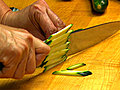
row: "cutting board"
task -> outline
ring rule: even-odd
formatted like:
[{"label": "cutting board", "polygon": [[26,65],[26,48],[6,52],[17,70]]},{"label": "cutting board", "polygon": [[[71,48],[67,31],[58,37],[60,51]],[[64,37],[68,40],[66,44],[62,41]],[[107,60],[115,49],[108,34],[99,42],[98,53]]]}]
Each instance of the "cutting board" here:
[{"label": "cutting board", "polygon": [[[8,89],[15,90],[120,90],[120,62],[120,31],[98,44],[85,50],[68,57],[68,58],[65,62],[46,72],[42,74],[34,75],[29,75],[25,76],[22,80],[4,79],[0,79],[0,90],[4,90]],[[88,27],[107,22],[120,20],[120,8],[119,10],[120,5],[120,1],[116,0],[109,0],[109,4],[107,9],[105,13],[103,14],[98,14],[94,12],[92,12],[91,7],[90,1],[88,0],[46,0],[46,1],[50,7],[66,24],[67,25],[71,23],[73,24],[72,30],[73,29],[75,29]],[[86,66],[76,69],[81,71],[88,70],[92,72],[93,74],[89,76],[85,77],[72,76],[68,76],[52,75],[53,70],[54,71],[60,70],[64,70],[69,66],[78,63],[82,63],[82,62],[86,64]],[[4,0],[7,4],[9,6],[13,6],[18,8],[21,9],[34,2],[36,0]]]}]

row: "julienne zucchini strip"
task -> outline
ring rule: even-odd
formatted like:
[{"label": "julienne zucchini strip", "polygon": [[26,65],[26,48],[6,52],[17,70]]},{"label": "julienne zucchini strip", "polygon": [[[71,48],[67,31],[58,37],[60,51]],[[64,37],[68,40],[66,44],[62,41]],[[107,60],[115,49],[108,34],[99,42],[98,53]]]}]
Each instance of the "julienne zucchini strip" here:
[{"label": "julienne zucchini strip", "polygon": [[64,49],[60,51],[58,51],[52,54],[47,56],[47,58],[43,61],[45,62],[51,60],[53,60],[57,58],[65,56],[66,54],[69,50],[70,49]]},{"label": "julienne zucchini strip", "polygon": [[73,25],[74,24],[71,24],[67,26],[61,30],[51,35],[50,36],[45,42],[45,43],[49,42],[49,41],[54,39],[60,36],[68,31]]},{"label": "julienne zucchini strip", "polygon": [[[53,48],[50,49],[52,49],[46,59],[42,62],[41,67],[45,66],[43,65],[48,65],[49,63],[56,62],[61,59],[66,58],[68,58],[64,55],[67,55],[64,53],[67,53],[69,49],[67,49],[70,43],[71,42],[66,42],[66,43],[57,47]],[[52,59],[49,58],[52,57]],[[50,57],[48,56],[51,55]],[[55,56],[55,57],[54,58],[54,56]]]},{"label": "julienne zucchini strip", "polygon": [[[52,44],[50,45],[49,43],[49,45],[51,48],[58,47],[65,44],[67,41],[68,43],[69,36],[67,40],[66,39],[60,42],[53,45]],[[51,43],[52,43],[52,42],[51,41]]]},{"label": "julienne zucchini strip", "polygon": [[43,67],[45,68],[43,72],[45,72],[54,67],[65,61],[66,60],[61,60],[63,61],[60,61],[54,64]]},{"label": "julienne zucchini strip", "polygon": [[47,61],[45,65],[43,66],[46,66],[54,64],[64,60],[64,62],[67,58],[65,55],[64,57],[56,58],[57,59]]},{"label": "julienne zucchini strip", "polygon": [[78,63],[78,64],[73,65],[67,68],[67,70],[72,70],[86,65],[87,64],[82,63]]},{"label": "julienne zucchini strip", "polygon": [[72,30],[71,30],[66,33],[52,40],[51,39],[51,44],[48,45],[51,47],[63,41],[67,41],[69,39],[69,35],[74,31]]},{"label": "julienne zucchini strip", "polygon": [[[67,42],[64,44],[58,46],[57,45],[53,47],[51,47],[51,50],[49,54],[55,53],[53,52],[60,51],[60,50],[63,50],[63,49],[68,48],[69,44],[70,44],[70,42]],[[56,47],[57,46],[57,47]]]},{"label": "julienne zucchini strip", "polygon": [[78,71],[66,70],[63,70],[59,71],[55,71],[51,74],[60,75],[64,75],[77,76],[87,76],[92,74],[92,72],[88,71]]},{"label": "julienne zucchini strip", "polygon": [[61,57],[47,61],[43,63],[42,63],[41,67],[50,65],[58,62],[64,60],[62,59],[66,60],[66,58],[68,57],[64,56],[62,57]]}]

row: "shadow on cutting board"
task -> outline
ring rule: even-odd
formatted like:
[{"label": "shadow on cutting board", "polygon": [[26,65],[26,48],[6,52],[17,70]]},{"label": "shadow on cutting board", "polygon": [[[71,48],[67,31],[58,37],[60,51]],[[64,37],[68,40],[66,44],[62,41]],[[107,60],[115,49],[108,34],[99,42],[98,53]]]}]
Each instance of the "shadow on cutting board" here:
[{"label": "shadow on cutting board", "polygon": [[[20,80],[9,79],[3,80],[1,78],[0,83],[1,81],[0,86],[0,90],[28,90],[26,89],[31,90],[32,86],[31,88],[31,85],[28,84],[33,82],[34,83],[33,81],[39,77],[39,76],[44,74],[41,73],[41,74],[28,78],[27,78]],[[42,84],[42,81],[41,82]],[[39,83],[40,85],[40,82]],[[25,86],[25,87],[24,88],[24,86]]]}]

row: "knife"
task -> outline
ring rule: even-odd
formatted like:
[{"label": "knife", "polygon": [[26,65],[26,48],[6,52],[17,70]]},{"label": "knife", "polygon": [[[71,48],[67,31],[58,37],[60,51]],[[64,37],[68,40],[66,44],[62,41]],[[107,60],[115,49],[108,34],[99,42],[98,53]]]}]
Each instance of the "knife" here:
[{"label": "knife", "polygon": [[[68,41],[70,41],[71,42],[69,46],[69,50],[67,54],[67,56],[71,55],[83,50],[88,48],[92,46],[97,44],[98,43],[99,43],[109,37],[115,33],[120,30],[120,21],[113,21],[115,22],[110,22],[102,24],[101,24],[91,27],[83,29],[79,29],[74,31],[70,34],[70,37]],[[45,67],[41,68],[40,66],[39,68],[37,68],[36,72],[37,72],[36,74],[43,72],[45,69]],[[48,66],[51,68],[63,62],[65,60],[62,60],[62,61],[52,66]],[[0,64],[0,69],[1,71],[4,66],[1,62]]]},{"label": "knife", "polygon": [[113,21],[115,22],[110,22],[98,25],[91,27],[88,28],[75,30],[75,31],[71,33],[69,41],[71,42],[69,46],[69,50],[67,54],[67,56],[71,55],[83,50],[88,48],[92,46],[97,44],[98,43],[99,43],[109,37],[115,33],[120,30],[120,21]]}]

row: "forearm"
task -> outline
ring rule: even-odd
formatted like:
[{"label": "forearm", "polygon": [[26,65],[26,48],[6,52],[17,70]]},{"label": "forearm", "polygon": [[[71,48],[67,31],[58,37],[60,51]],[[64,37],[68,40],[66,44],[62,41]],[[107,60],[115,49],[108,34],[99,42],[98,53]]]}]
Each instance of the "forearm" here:
[{"label": "forearm", "polygon": [[2,23],[2,20],[5,14],[9,11],[10,11],[10,8],[5,4],[3,0],[0,0],[0,23]]}]

